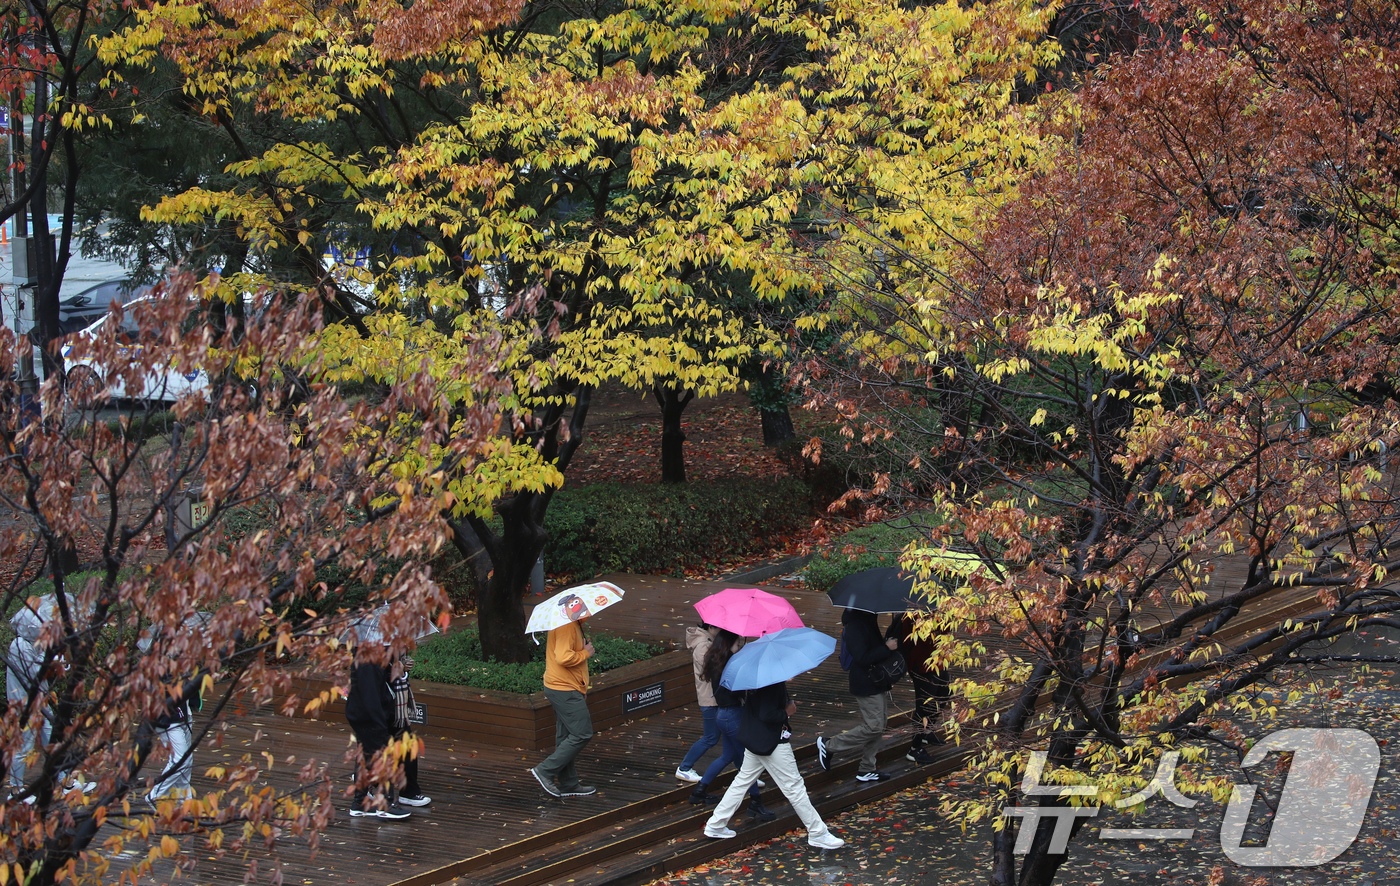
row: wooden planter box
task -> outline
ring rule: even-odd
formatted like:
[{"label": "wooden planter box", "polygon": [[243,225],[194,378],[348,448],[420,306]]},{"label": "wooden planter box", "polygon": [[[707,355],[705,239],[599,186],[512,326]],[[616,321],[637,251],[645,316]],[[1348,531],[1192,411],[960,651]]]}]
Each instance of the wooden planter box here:
[{"label": "wooden planter box", "polygon": [[[527,694],[494,691],[414,680],[412,684],[416,702],[425,708],[426,723],[417,730],[425,736],[442,736],[484,744],[541,751],[554,746],[555,717],[543,691]],[[677,650],[593,676],[588,702],[595,730],[600,731],[683,705],[693,704],[696,699],[691,651]],[[329,689],[331,682],[307,679],[298,683],[303,699]],[[327,718],[343,718],[344,702],[339,700],[323,709]]]}]

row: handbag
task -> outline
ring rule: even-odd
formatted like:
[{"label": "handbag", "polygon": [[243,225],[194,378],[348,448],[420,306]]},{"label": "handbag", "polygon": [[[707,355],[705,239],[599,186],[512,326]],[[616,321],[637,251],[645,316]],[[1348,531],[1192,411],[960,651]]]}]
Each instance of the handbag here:
[{"label": "handbag", "polygon": [[877,664],[870,666],[868,673],[871,680],[874,684],[888,689],[904,677],[908,671],[906,662],[902,655],[896,651]]}]

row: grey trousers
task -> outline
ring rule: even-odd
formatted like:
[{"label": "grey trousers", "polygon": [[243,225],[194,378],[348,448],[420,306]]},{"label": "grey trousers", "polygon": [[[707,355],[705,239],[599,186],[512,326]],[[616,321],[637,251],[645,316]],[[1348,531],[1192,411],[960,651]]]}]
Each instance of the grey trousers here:
[{"label": "grey trousers", "polygon": [[846,751],[859,750],[862,755],[858,771],[862,774],[877,771],[877,749],[887,725],[891,694],[887,691],[875,695],[854,697],[863,723],[826,740],[827,750],[834,756]]},{"label": "grey trousers", "polygon": [[553,707],[556,719],[556,749],[550,756],[536,767],[536,771],[547,779],[554,779],[562,790],[569,791],[579,787],[579,779],[575,765],[575,759],[592,739],[594,732],[585,694],[572,690],[557,690],[546,687],[543,691]]}]

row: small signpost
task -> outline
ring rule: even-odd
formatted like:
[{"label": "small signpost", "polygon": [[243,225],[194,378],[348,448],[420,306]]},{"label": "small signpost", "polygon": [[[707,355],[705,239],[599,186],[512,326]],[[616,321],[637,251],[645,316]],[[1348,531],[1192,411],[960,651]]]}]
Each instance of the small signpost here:
[{"label": "small signpost", "polygon": [[643,708],[664,704],[664,682],[658,682],[636,689],[627,691],[622,698],[622,705],[623,713],[630,713]]},{"label": "small signpost", "polygon": [[211,512],[211,504],[203,500],[202,487],[194,486],[186,490],[176,503],[174,515],[177,535],[183,536],[195,528],[204,525],[209,519]]}]

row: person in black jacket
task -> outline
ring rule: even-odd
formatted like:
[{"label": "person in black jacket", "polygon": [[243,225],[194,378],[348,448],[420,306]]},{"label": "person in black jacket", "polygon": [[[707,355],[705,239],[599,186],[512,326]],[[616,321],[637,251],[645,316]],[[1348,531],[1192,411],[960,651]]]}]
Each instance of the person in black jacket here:
[{"label": "person in black jacket", "polygon": [[890,777],[878,770],[876,756],[879,743],[886,729],[891,698],[888,685],[877,685],[869,675],[869,668],[884,661],[896,652],[898,645],[896,637],[882,635],[875,613],[848,608],[842,614],[843,640],[854,663],[848,671],[850,692],[855,696],[862,723],[828,740],[821,736],[817,738],[818,760],[823,770],[830,770],[834,756],[847,751],[861,751],[857,777],[858,781],[878,781]]},{"label": "person in black jacket", "polygon": [[927,748],[946,744],[941,735],[942,712],[949,705],[951,697],[950,682],[946,674],[928,664],[938,648],[933,636],[920,638],[916,634],[916,619],[912,614],[902,613],[895,616],[889,632],[898,640],[901,653],[905,658],[913,686],[915,699],[914,722],[921,730],[914,735],[906,759],[917,764],[931,764],[935,759]]},{"label": "person in black jacket", "polygon": [[845,841],[833,835],[810,801],[790,743],[789,717],[796,711],[797,703],[789,698],[785,683],[778,683],[749,691],[743,705],[738,736],[745,750],[743,765],[723,796],[704,829],[705,836],[718,839],[735,837],[736,833],[726,826],[749,789],[765,771],[771,776],[807,829],[809,845],[823,849],[838,849]]},{"label": "person in black jacket", "polygon": [[395,700],[391,687],[391,674],[389,666],[360,660],[357,652],[357,662],[351,672],[345,710],[346,718],[360,746],[361,756],[356,790],[349,814],[353,817],[373,817],[400,821],[411,814],[386,795],[381,803],[379,796],[370,797],[368,788],[369,774],[375,756],[387,746],[395,725]]}]

